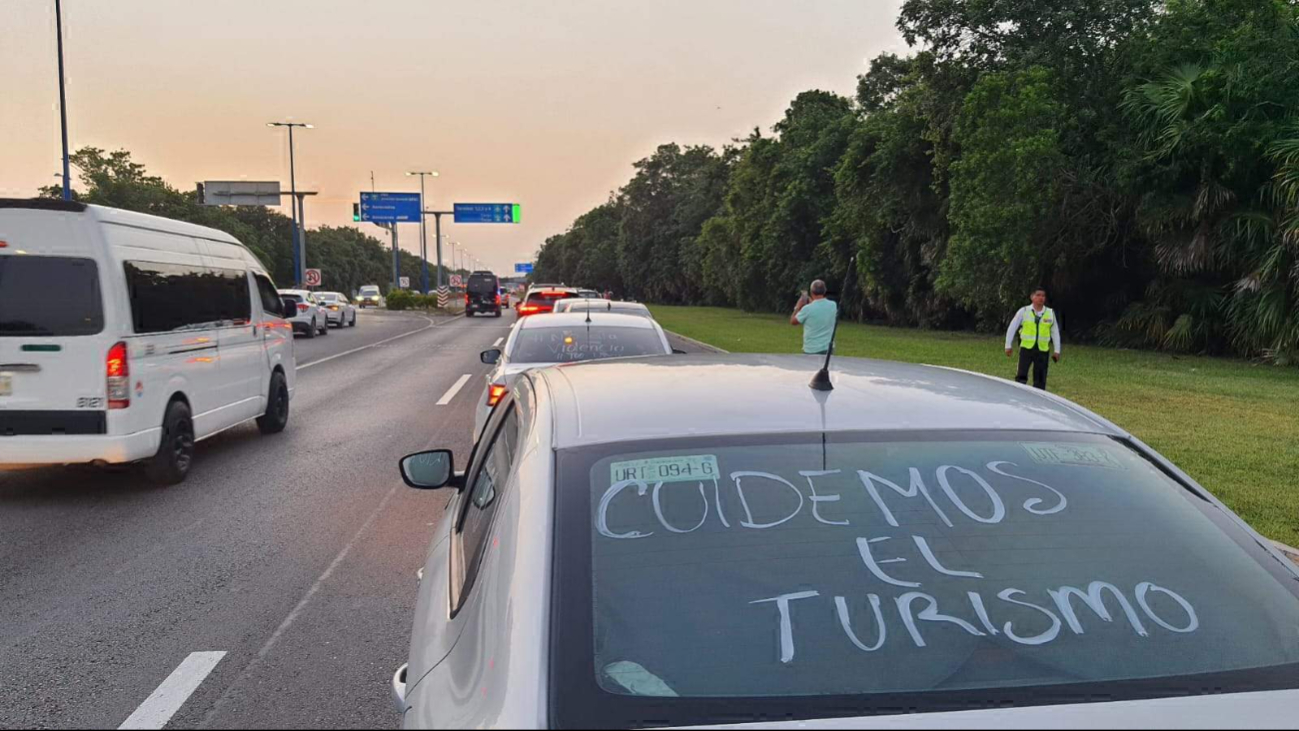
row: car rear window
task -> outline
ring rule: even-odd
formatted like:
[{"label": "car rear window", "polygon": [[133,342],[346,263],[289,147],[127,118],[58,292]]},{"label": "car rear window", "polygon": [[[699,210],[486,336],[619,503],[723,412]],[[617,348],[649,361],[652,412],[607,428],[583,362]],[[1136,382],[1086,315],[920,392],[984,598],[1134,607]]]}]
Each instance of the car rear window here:
[{"label": "car rear window", "polygon": [[571,292],[534,292],[528,295],[527,301],[530,303],[539,303],[543,302],[552,304],[557,300],[575,297]]},{"label": "car rear window", "polygon": [[325,302],[334,302],[338,300],[338,295],[332,294],[319,294],[315,294],[317,299]]},{"label": "car rear window", "polygon": [[282,299],[288,299],[295,302],[300,303],[304,302],[304,298],[300,295],[294,294],[281,294]]},{"label": "car rear window", "polygon": [[497,292],[498,288],[498,281],[496,277],[488,275],[479,275],[475,274],[470,276],[467,283],[467,291],[476,294],[492,294]]},{"label": "car rear window", "polygon": [[656,331],[651,329],[590,326],[581,325],[570,328],[522,328],[515,337],[513,349],[509,356],[511,363],[566,363],[617,357],[627,357],[665,354],[665,349]]},{"label": "car rear window", "polygon": [[1230,516],[1118,441],[1091,435],[982,433],[961,435],[871,435],[669,440],[650,444],[591,447],[560,452],[556,630],[558,724],[564,726],[688,725],[978,707],[1299,687],[1299,592],[1295,578]]},{"label": "car rear window", "polygon": [[83,258],[18,255],[0,256],[0,337],[28,337],[83,336],[102,332],[104,325],[102,300],[97,266],[94,260]]}]

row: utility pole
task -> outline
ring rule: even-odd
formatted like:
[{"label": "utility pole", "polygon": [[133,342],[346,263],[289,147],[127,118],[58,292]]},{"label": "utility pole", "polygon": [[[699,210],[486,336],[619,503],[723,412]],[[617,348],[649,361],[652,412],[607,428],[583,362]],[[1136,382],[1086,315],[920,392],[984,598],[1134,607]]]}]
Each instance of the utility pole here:
[{"label": "utility pole", "polygon": [[69,151],[64,70],[64,60],[61,15],[61,0],[55,0],[58,64],[60,109],[61,121],[63,174],[62,189],[62,196],[64,200],[71,200],[70,167],[70,155]]},{"label": "utility pole", "polygon": [[400,289],[399,249],[398,242],[398,227],[396,223],[391,224],[392,238],[393,266],[393,271],[392,290]]},{"label": "utility pole", "polygon": [[427,252],[426,219],[423,208],[425,204],[425,178],[429,176],[439,177],[439,173],[435,171],[415,171],[406,173],[407,176],[419,176],[421,189],[420,194],[421,217],[420,221],[422,274],[422,292],[427,296],[429,289]]},{"label": "utility pole", "polygon": [[288,122],[274,122],[267,123],[267,127],[287,127],[289,134],[290,168],[292,208],[293,220],[293,262],[295,286],[301,287],[305,277],[305,250],[303,246],[304,233],[300,214],[301,200],[296,190],[294,148],[293,131],[295,127],[310,129],[314,128],[311,124]]}]

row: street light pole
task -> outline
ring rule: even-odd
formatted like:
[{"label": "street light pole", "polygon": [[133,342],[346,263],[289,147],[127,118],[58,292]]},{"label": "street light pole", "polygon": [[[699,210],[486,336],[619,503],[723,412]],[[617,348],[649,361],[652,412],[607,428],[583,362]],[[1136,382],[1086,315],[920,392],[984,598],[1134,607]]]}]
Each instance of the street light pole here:
[{"label": "street light pole", "polygon": [[299,212],[302,202],[297,194],[296,187],[293,130],[296,126],[310,130],[314,125],[304,123],[282,122],[267,123],[267,127],[287,127],[289,139],[291,191],[293,223],[293,262],[295,286],[301,287],[305,277],[305,253],[303,245],[304,233],[302,226],[303,217]]},{"label": "street light pole", "polygon": [[439,177],[439,173],[435,171],[424,171],[406,172],[406,176],[420,176],[421,194],[420,202],[421,212],[421,251],[422,273],[422,294],[427,295],[429,291],[427,251],[426,218],[424,213],[425,199],[425,176]]},{"label": "street light pole", "polygon": [[63,177],[62,186],[62,196],[64,200],[71,200],[70,171],[70,156],[69,151],[64,70],[64,60],[61,15],[61,0],[55,0],[58,65],[61,125]]}]

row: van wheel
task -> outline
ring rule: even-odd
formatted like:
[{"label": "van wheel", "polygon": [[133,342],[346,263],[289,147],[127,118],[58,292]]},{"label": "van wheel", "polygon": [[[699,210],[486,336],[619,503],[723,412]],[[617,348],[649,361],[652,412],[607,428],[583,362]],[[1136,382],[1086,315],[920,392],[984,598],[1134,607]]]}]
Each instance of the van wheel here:
[{"label": "van wheel", "polygon": [[289,396],[285,376],[277,370],[272,376],[268,393],[268,403],[266,413],[256,419],[257,426],[262,434],[267,435],[279,433],[283,431],[287,425],[289,414]]},{"label": "van wheel", "polygon": [[178,484],[184,480],[191,466],[194,452],[194,434],[190,409],[184,402],[177,400],[169,404],[163,421],[161,442],[157,453],[146,467],[146,475],[154,483],[165,486]]},{"label": "van wheel", "polygon": [[502,312],[498,309],[499,310],[496,310],[494,315],[496,318],[500,318],[502,316]]}]

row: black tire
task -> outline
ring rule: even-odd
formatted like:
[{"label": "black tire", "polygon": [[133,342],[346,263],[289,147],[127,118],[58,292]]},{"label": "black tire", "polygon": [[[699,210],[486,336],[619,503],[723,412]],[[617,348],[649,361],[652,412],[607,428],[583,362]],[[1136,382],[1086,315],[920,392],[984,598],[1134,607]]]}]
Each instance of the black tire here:
[{"label": "black tire", "polygon": [[313,319],[310,323],[305,334],[306,339],[310,339],[315,338],[317,333],[317,328],[316,321]]},{"label": "black tire", "polygon": [[145,467],[147,477],[154,483],[165,486],[175,485],[183,481],[192,465],[194,452],[194,435],[190,409],[183,401],[177,400],[169,404],[163,421],[161,442],[157,453]]},{"label": "black tire", "polygon": [[272,376],[268,393],[267,411],[255,420],[262,435],[268,435],[280,433],[286,428],[289,416],[289,396],[286,380],[282,372],[276,371]]},{"label": "black tire", "polygon": [[472,318],[474,315],[473,311],[466,310],[465,315]]},{"label": "black tire", "polygon": [[326,317],[325,321],[321,329],[320,334],[323,335],[329,335],[329,327],[328,318]]},{"label": "black tire", "polygon": [[357,315],[354,311],[350,320],[349,327],[355,327],[356,325]]},{"label": "black tire", "polygon": [[502,315],[501,309],[500,311],[499,309],[495,311],[494,316],[499,319]]}]

